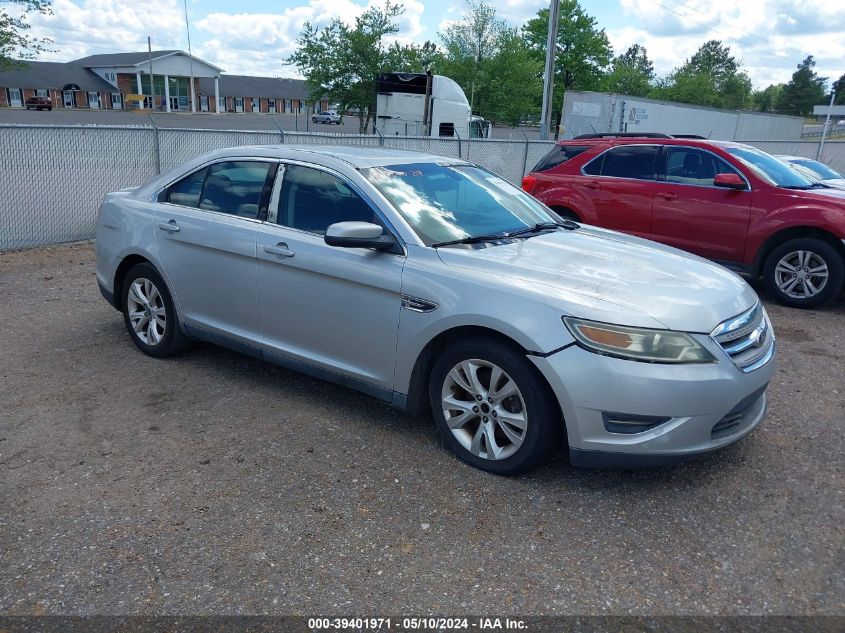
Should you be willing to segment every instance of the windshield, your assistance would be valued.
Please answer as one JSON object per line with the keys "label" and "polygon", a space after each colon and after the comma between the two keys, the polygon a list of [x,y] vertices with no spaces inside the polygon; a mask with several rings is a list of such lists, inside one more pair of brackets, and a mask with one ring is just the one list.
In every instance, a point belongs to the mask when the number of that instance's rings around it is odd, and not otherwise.
{"label": "windshield", "polygon": [[795,164],[803,167],[815,174],[817,178],[824,180],[841,179],[844,177],[827,166],[817,161],[805,159],[790,161]]}
{"label": "windshield", "polygon": [[774,185],[786,188],[803,189],[813,187],[814,183],[780,160],[771,155],[756,149],[748,147],[726,147],[726,151],[739,160],[766,181]]}
{"label": "windshield", "polygon": [[426,245],[492,234],[507,233],[534,226],[539,223],[558,221],[544,205],[514,186],[493,174],[475,166],[465,165],[447,165],[435,163],[414,163],[362,169],[363,173],[395,207]]}

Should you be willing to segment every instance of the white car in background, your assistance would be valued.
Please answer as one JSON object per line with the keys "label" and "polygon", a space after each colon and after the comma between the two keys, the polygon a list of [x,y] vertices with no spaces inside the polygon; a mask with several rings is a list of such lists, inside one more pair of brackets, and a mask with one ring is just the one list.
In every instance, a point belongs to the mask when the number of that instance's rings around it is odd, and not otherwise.
{"label": "white car in background", "polygon": [[788,163],[802,174],[809,178],[815,182],[819,182],[833,188],[845,190],[845,177],[826,165],[818,161],[798,156],[780,155],[776,158]]}
{"label": "white car in background", "polygon": [[334,110],[328,110],[326,111],[318,111],[312,115],[312,122],[317,123],[330,124],[334,123],[340,125],[342,122],[341,116]]}

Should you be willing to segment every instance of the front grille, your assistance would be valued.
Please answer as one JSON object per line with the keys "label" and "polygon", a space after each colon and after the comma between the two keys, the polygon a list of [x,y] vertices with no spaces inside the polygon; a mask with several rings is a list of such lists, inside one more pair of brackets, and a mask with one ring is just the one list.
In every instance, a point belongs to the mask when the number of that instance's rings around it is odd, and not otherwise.
{"label": "front grille", "polygon": [[712,331],[711,336],[722,348],[738,368],[744,372],[750,372],[761,367],[770,361],[774,353],[775,338],[770,323],[762,305],[758,302],[751,309],[723,322]]}

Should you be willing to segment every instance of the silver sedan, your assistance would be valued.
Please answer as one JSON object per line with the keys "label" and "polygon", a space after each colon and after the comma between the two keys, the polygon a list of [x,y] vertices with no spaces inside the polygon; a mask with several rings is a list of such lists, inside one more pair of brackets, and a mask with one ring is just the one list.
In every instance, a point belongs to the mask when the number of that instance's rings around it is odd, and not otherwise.
{"label": "silver sedan", "polygon": [[540,465],[565,445],[574,464],[601,466],[652,465],[705,453],[736,441],[751,431],[765,415],[767,386],[774,372],[775,341],[770,322],[755,293],[741,278],[719,266],[666,246],[557,218],[547,207],[492,173],[461,160],[396,150],[338,147],[235,147],[206,154],[139,187],[108,194],[97,220],[97,278],[103,296],[122,313],[129,335],[140,350],[154,357],[172,356],[195,340],[209,341],[362,391],[399,408],[415,412],[431,411],[446,445],[468,463],[498,474],[518,474]]}

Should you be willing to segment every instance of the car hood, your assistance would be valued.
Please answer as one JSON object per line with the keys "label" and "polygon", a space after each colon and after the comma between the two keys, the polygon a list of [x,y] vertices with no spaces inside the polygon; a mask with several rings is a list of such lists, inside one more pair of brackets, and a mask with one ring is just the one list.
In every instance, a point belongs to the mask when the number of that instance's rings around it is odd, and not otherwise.
{"label": "car hood", "polygon": [[822,183],[831,187],[842,190],[845,189],[845,178],[841,178],[837,179],[827,179],[822,181]]}
{"label": "car hood", "polygon": [[560,230],[493,246],[477,248],[443,247],[436,252],[446,265],[473,269],[507,278],[517,285],[530,284],[560,304],[564,313],[572,316],[625,325],[665,328],[682,331],[708,333],[721,322],[753,306],[757,300],[756,294],[738,275],[720,266],[682,251],[630,236],[594,227],[583,227],[574,231]]}

